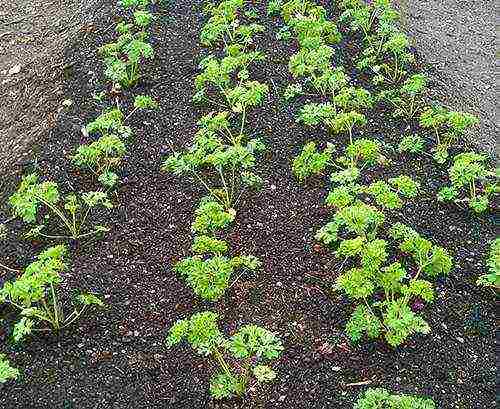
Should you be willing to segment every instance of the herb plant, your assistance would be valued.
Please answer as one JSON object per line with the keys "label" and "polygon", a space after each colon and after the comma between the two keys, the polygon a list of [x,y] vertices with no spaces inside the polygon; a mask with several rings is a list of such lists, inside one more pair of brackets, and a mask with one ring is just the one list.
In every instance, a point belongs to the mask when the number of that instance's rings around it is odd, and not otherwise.
{"label": "herb plant", "polygon": [[488,272],[478,278],[477,283],[478,285],[489,286],[497,288],[500,288],[500,237],[498,237],[490,243],[490,247],[487,262]]}
{"label": "herb plant", "polygon": [[396,90],[391,90],[383,91],[379,94],[378,98],[392,105],[394,109],[393,116],[398,117],[403,117],[409,119],[413,118],[418,111],[422,108],[423,101],[423,97],[426,91],[427,81],[427,77],[423,74],[414,74],[404,82],[400,88]]}
{"label": "herb plant", "polygon": [[230,398],[244,395],[253,378],[259,383],[270,382],[276,378],[276,372],[267,364],[280,357],[284,348],[278,337],[271,332],[261,327],[254,325],[246,325],[240,328],[235,334],[228,338],[223,335],[218,327],[218,314],[208,311],[195,314],[188,319],[178,321],[170,328],[166,344],[170,348],[185,340],[200,355],[206,356],[214,360],[218,366],[216,373],[211,377],[210,386],[210,393],[214,399]]}
{"label": "herb plant", "polygon": [[6,282],[0,292],[0,301],[10,304],[20,310],[21,319],[14,325],[13,338],[15,342],[19,342],[32,332],[47,331],[60,331],[75,322],[90,305],[104,306],[103,302],[92,293],[82,293],[77,297],[77,301],[81,306],[73,310],[70,314],[66,315],[58,292],[58,288],[62,282],[61,273],[67,269],[66,258],[67,250],[65,246],[60,245],[51,247],[39,254],[36,261],[32,263],[27,267],[22,275],[12,282]]}
{"label": "herb plant", "polygon": [[303,89],[301,85],[302,84],[289,84],[286,88],[283,94],[283,97],[285,101],[289,101],[293,99],[298,96],[303,95]]}
{"label": "herb plant", "polygon": [[318,151],[315,142],[310,142],[305,145],[301,153],[294,159],[292,167],[293,172],[297,179],[302,182],[309,177],[313,175],[317,175],[324,171],[331,159],[334,148],[330,143],[322,152]]}
{"label": "herb plant", "polygon": [[238,43],[248,45],[253,42],[253,35],[263,31],[264,27],[256,23],[246,24],[240,24],[238,18],[245,3],[245,0],[225,0],[216,5],[209,3],[204,11],[209,17],[208,21],[203,27],[200,36],[201,43],[206,46],[213,46],[221,42],[226,46],[232,44]]}
{"label": "herb plant", "polygon": [[424,398],[401,394],[393,394],[386,390],[381,388],[370,388],[361,396],[358,399],[354,406],[354,409],[436,409],[436,404],[429,398]]}
{"label": "herb plant", "polygon": [[133,131],[128,127],[124,125],[124,116],[121,110],[117,108],[113,108],[105,111],[91,122],[86,125],[85,130],[89,135],[98,134],[102,136],[113,135],[117,136],[123,139],[130,137]]}
{"label": "herb plant", "polygon": [[[350,299],[361,301],[353,313],[346,327],[346,332],[353,342],[359,342],[365,333],[369,338],[375,339],[383,334],[390,345],[397,346],[403,343],[412,335],[418,333],[427,333],[431,330],[426,322],[412,311],[410,303],[416,296],[427,302],[432,302],[434,298],[434,291],[430,282],[419,277],[423,274],[431,278],[446,274],[451,270],[452,259],[443,248],[434,245],[410,228],[399,224],[394,225],[390,232],[391,237],[399,243],[401,252],[412,256],[415,272],[409,275],[407,267],[400,262],[387,263],[389,257],[387,241],[377,237],[385,219],[384,214],[374,207],[359,201],[355,202],[351,190],[342,187],[332,192],[327,201],[334,202],[339,209],[331,221],[318,231],[316,239],[337,249],[335,253],[337,257],[356,260],[359,264],[339,276],[336,282],[337,288],[345,293]],[[410,180],[403,177],[393,184],[406,186]],[[390,204],[396,199],[383,199]],[[413,194],[414,185],[406,193]],[[342,239],[341,235],[347,234],[348,238]]]}
{"label": "herb plant", "polygon": [[6,383],[6,382],[10,380],[14,380],[18,378],[20,374],[19,370],[11,366],[5,354],[0,354],[0,384]]}
{"label": "herb plant", "polygon": [[163,163],[162,170],[179,175],[188,175],[200,183],[210,196],[224,206],[225,210],[233,210],[245,190],[260,187],[263,181],[253,170],[257,162],[257,154],[266,148],[260,138],[249,138],[246,129],[250,110],[263,104],[269,90],[268,85],[250,79],[249,65],[263,59],[264,55],[258,50],[249,51],[254,35],[262,31],[263,27],[257,24],[240,24],[239,18],[242,17],[245,2],[241,0],[226,0],[210,5],[204,11],[210,17],[203,27],[200,38],[204,45],[214,47],[224,43],[224,54],[220,59],[211,54],[201,61],[199,66],[202,71],[195,79],[196,93],[193,99],[196,102],[206,102],[224,108],[219,112],[211,112],[200,119],[198,123],[200,128],[194,137],[193,145],[184,152],[173,152]]}
{"label": "herb plant", "polygon": [[405,153],[418,154],[423,152],[424,148],[424,139],[417,135],[408,135],[403,137],[398,146],[398,151],[401,153]]}
{"label": "herb plant", "polygon": [[390,0],[376,0],[370,3],[360,0],[344,0],[339,2],[339,6],[343,11],[339,19],[341,23],[348,24],[349,30],[356,32],[360,32],[363,34],[364,40],[370,43],[373,41],[373,34],[377,31],[375,24],[377,21],[386,23],[395,21],[398,15],[392,8]]}
{"label": "herb plant", "polygon": [[[175,265],[175,271],[183,277],[194,292],[198,296],[209,301],[216,301],[223,295],[230,284],[230,280],[233,275],[235,270],[243,268],[254,271],[261,265],[260,261],[254,256],[241,256],[230,258],[220,255],[216,252],[217,255],[207,258],[203,258],[200,256],[189,257],[182,260]],[[213,251],[214,247],[212,246],[209,251]]]}
{"label": "herb plant", "polygon": [[150,5],[151,1],[149,0],[119,0],[119,5],[124,8],[127,9],[131,8],[136,9],[143,9]]}
{"label": "herb plant", "polygon": [[267,7],[267,14],[270,16],[276,16],[280,14],[282,5],[282,1],[280,0],[269,0]]}
{"label": "herb plant", "polygon": [[77,149],[76,153],[71,158],[73,163],[80,168],[87,168],[92,172],[105,187],[113,187],[116,183],[118,179],[118,175],[113,171],[121,162],[126,152],[125,144],[118,136],[112,135],[106,135],[87,145],[80,145]]}
{"label": "herb plant", "polygon": [[42,206],[45,211],[45,218],[54,217],[64,229],[68,232],[68,236],[55,236],[42,233],[46,226],[45,224],[39,224],[28,232],[28,236],[41,236],[49,238],[70,238],[75,240],[107,231],[105,227],[98,225],[88,228],[88,216],[93,208],[103,207],[111,210],[113,206],[105,192],[87,192],[79,194],[72,193],[62,198],[58,190],[58,185],[54,182],[39,182],[37,174],[30,174],[23,178],[17,191],[8,199],[15,216],[20,217],[27,223],[37,223],[39,211]]}
{"label": "herb plant", "polygon": [[469,129],[478,123],[478,119],[473,115],[461,112],[450,111],[439,105],[435,105],[426,109],[420,116],[420,126],[433,130],[436,138],[436,145],[434,157],[438,163],[444,163],[448,159],[448,148],[464,137]]}
{"label": "herb plant", "polygon": [[[121,85],[122,87],[129,88],[135,85],[141,77],[141,68],[146,60],[151,60],[154,56],[154,51],[151,45],[147,41],[147,35],[145,31],[134,32],[127,27],[122,25],[120,30],[124,31],[117,40],[116,42],[107,44],[103,46],[99,49],[99,54],[103,57],[105,65],[105,76],[112,81]],[[144,15],[138,20],[144,23]]]}
{"label": "herb plant", "polygon": [[471,152],[458,154],[454,158],[453,164],[448,171],[451,185],[443,187],[438,194],[438,200],[443,201],[466,202],[471,209],[477,213],[483,213],[488,209],[490,198],[498,193],[499,189],[495,172],[487,169],[485,164],[486,160],[485,156]]}
{"label": "herb plant", "polygon": [[245,141],[242,133],[235,134],[230,130],[229,112],[220,112],[222,113],[205,115],[199,122],[200,130],[196,133],[194,142],[190,149],[184,153],[175,152],[165,160],[162,169],[177,175],[187,174],[195,178],[215,200],[219,201],[226,209],[231,209],[236,205],[244,190],[248,188],[259,188],[262,181],[252,170],[256,164],[256,154],[264,150],[264,145],[261,140],[257,138]]}

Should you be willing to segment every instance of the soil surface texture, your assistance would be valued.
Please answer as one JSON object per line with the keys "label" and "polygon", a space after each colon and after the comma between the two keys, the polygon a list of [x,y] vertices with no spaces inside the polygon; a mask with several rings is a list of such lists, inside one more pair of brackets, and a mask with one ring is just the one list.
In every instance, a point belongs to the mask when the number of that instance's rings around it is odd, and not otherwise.
{"label": "soil surface texture", "polygon": [[[424,307],[422,314],[433,330],[394,350],[381,341],[351,345],[343,330],[355,305],[331,288],[344,266],[328,249],[314,244],[314,232],[330,220],[331,212],[323,203],[328,191],[328,177],[312,179],[304,187],[291,174],[290,162],[308,140],[317,140],[323,148],[328,140],[340,149],[346,138],[335,139],[319,129],[309,129],[295,122],[296,111],[309,99],[302,97],[287,105],[280,96],[292,79],[286,65],[295,48],[275,39],[281,22],[267,17],[263,6],[257,6],[259,20],[268,28],[257,44],[268,56],[267,61],[252,67],[251,78],[270,84],[270,99],[248,119],[252,129],[264,138],[268,147],[257,168],[266,183],[260,192],[246,194],[238,207],[237,220],[226,233],[233,254],[252,254],[263,260],[262,270],[242,276],[218,303],[201,302],[172,270],[173,263],[190,253],[193,210],[204,193],[195,182],[160,172],[161,162],[171,150],[189,146],[197,121],[208,109],[193,106],[194,82],[199,60],[208,54],[198,41],[202,24],[201,1],[177,0],[174,5],[155,8],[156,19],[151,37],[156,55],[141,83],[118,100],[124,112],[130,112],[134,94],[146,93],[160,102],[160,111],[132,116],[127,123],[133,130],[119,185],[112,197],[115,207],[109,212],[93,214],[91,219],[110,228],[103,238],[71,243],[71,268],[64,276],[63,290],[69,300],[75,287],[103,295],[108,307],[88,314],[59,335],[37,335],[19,347],[8,341],[16,311],[0,306],[0,349],[23,374],[19,380],[0,386],[0,407],[7,409],[109,409],[138,408],[190,409],[199,408],[238,409],[276,408],[297,409],[351,409],[359,394],[369,387],[383,387],[396,392],[431,396],[440,409],[495,409],[495,294],[474,284],[478,276],[484,273],[488,242],[496,237],[493,216],[476,216],[467,209],[437,202],[435,193],[448,179],[444,168],[437,166],[430,156],[400,155],[394,148],[401,138],[417,126],[394,120],[389,111],[381,107],[370,112],[362,135],[381,140],[390,165],[365,172],[365,183],[406,173],[421,182],[423,195],[409,202],[399,211],[387,212],[388,224],[401,220],[454,255],[454,267],[449,276],[437,282],[437,301]],[[72,167],[68,157],[80,143],[89,141],[80,130],[115,100],[96,101],[91,95],[106,89],[103,68],[95,49],[114,38],[111,26],[118,16],[116,6],[98,11],[93,30],[80,32],[61,62],[72,67],[63,83],[61,99],[73,102],[57,116],[55,125],[32,150],[33,155],[0,182],[0,223],[11,218],[6,198],[15,191],[22,174],[36,169],[44,179],[58,181],[62,192],[96,189],[96,183]],[[207,390],[211,364],[184,345],[167,351],[164,340],[171,323],[207,308],[219,313],[225,334],[246,323],[259,324],[279,334],[286,348],[276,367],[279,379],[272,384],[252,389],[244,399],[214,403]],[[21,270],[43,249],[58,242],[32,242],[21,237],[29,227],[15,219],[6,223],[6,235],[0,240],[0,263]],[[369,87],[367,79],[353,68],[352,57],[359,49],[358,40],[347,35],[336,57],[359,86]],[[0,282],[13,276],[5,273]]]}

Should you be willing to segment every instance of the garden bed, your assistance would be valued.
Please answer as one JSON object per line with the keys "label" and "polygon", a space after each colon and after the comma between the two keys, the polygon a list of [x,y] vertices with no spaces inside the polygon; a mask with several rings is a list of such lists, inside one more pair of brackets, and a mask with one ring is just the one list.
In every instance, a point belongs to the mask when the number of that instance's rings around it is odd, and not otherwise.
{"label": "garden bed", "polygon": [[[476,285],[476,278],[484,272],[489,243],[495,236],[493,212],[477,215],[465,207],[437,202],[436,193],[448,181],[446,167],[437,164],[430,155],[399,154],[395,149],[402,136],[419,123],[393,119],[388,109],[376,108],[367,113],[368,124],[360,131],[383,142],[389,165],[364,171],[364,182],[406,174],[421,182],[422,194],[407,201],[403,209],[385,212],[389,223],[404,222],[454,255],[453,272],[436,283],[437,299],[421,312],[430,325],[431,334],[416,336],[394,350],[383,339],[352,345],[343,331],[354,305],[339,292],[331,290],[343,263],[323,246],[315,245],[314,233],[332,218],[323,201],[328,192],[326,177],[311,177],[304,186],[291,173],[291,161],[309,140],[333,142],[339,148],[341,144],[319,128],[308,128],[296,122],[296,113],[309,99],[304,95],[287,104],[280,96],[292,80],[287,64],[297,45],[275,39],[282,20],[266,16],[265,6],[258,5],[259,22],[268,29],[258,37],[258,47],[268,55],[267,60],[252,67],[252,78],[269,84],[270,92],[265,104],[251,112],[247,123],[266,140],[267,149],[256,166],[265,183],[261,192],[243,195],[234,223],[226,233],[233,253],[251,253],[263,261],[262,269],[242,275],[217,303],[202,302],[171,269],[175,262],[188,255],[192,237],[190,229],[196,204],[205,193],[192,182],[159,171],[172,146],[179,150],[188,146],[197,129],[196,122],[208,110],[193,106],[194,78],[199,60],[208,54],[198,40],[204,20],[200,2],[177,0],[173,6],[157,7],[151,38],[156,57],[148,65],[146,77],[132,90],[119,97],[122,110],[130,111],[134,94],[145,93],[159,102],[160,110],[136,114],[126,123],[134,130],[116,192],[110,196],[116,206],[108,213],[97,214],[97,219],[111,230],[102,238],[71,243],[71,268],[64,278],[64,291],[80,288],[102,295],[108,307],[91,314],[58,335],[36,335],[19,347],[8,341],[14,311],[4,306],[0,332],[1,349],[22,373],[20,379],[0,387],[0,404],[6,408],[216,408],[351,408],[361,392],[370,387],[383,387],[392,391],[433,397],[439,408],[495,408],[495,294]],[[207,390],[211,365],[187,346],[167,350],[165,344],[168,328],[177,320],[206,309],[219,312],[223,323],[260,325],[278,334],[286,348],[275,366],[279,377],[275,382],[250,390],[245,397],[229,401],[212,401]],[[68,157],[84,139],[81,128],[100,114],[106,105],[92,98],[93,93],[106,89],[101,62],[95,50],[115,36],[110,28],[104,35],[86,36],[67,51],[66,62],[73,67],[65,86],[65,96],[74,103],[62,113],[32,162],[21,169],[18,176],[2,183],[0,221],[11,217],[6,200],[16,189],[21,175],[36,169],[44,177],[58,182],[62,191],[94,189],[96,183],[70,165]],[[8,223],[7,237],[0,242],[1,262],[19,270],[33,261],[34,256],[53,242],[31,242],[20,235],[27,227],[18,220]],[[341,63],[359,86],[370,88],[367,78],[357,72],[351,59],[359,49],[359,38],[345,33],[340,52]],[[110,15],[98,25],[109,28],[118,16]],[[223,326],[227,334],[235,329],[231,326]]]}

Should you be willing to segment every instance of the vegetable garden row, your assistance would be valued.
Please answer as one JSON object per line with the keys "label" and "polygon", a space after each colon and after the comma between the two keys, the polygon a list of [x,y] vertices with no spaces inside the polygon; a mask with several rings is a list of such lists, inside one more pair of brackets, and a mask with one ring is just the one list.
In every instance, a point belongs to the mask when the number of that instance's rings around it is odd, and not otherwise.
{"label": "vegetable garden row", "polygon": [[[393,217],[412,200],[436,201],[481,217],[494,211],[499,189],[496,173],[485,155],[464,149],[469,132],[479,120],[472,114],[454,111],[428,99],[428,77],[419,71],[407,36],[399,28],[399,16],[388,0],[344,0],[335,2],[334,11],[338,18],[330,17],[330,11],[313,0],[268,0],[267,12],[281,27],[274,35],[289,46],[288,69],[294,81],[279,91],[284,105],[300,101],[295,121],[313,137],[289,163],[290,170],[304,190],[319,181],[328,192],[324,203],[331,213],[329,221],[308,238],[317,248],[332,252],[332,258],[342,262],[334,273],[333,290],[349,301],[352,313],[343,330],[353,347],[377,340],[393,348],[402,348],[414,338],[423,343],[433,328],[421,314],[438,297],[434,282],[454,273],[454,258],[446,245]],[[254,79],[267,58],[257,39],[270,28],[259,23],[259,15],[248,0],[225,0],[205,6],[206,21],[201,30],[199,40],[208,53],[199,63],[191,101],[203,111],[189,147],[180,150],[172,145],[160,171],[191,180],[206,193],[198,199],[191,226],[192,240],[190,255],[168,266],[207,307],[170,325],[165,343],[170,354],[184,341],[198,354],[216,363],[207,389],[214,399],[241,398],[262,384],[281,382],[277,367],[289,346],[277,332],[249,322],[227,335],[220,327],[220,316],[212,307],[228,296],[228,290],[249,271],[258,276],[265,262],[248,251],[236,254],[226,232],[238,223],[239,207],[246,196],[256,195],[266,182],[258,174],[269,148],[249,117],[267,102],[271,92],[278,92],[272,83]],[[88,142],[77,147],[70,157],[71,165],[90,174],[98,190],[61,195],[57,182],[43,181],[34,173],[25,176],[9,200],[14,217],[31,226],[25,237],[69,243],[107,234],[109,228],[93,222],[93,217],[111,209],[120,181],[120,170],[135,132],[127,124],[132,116],[158,109],[158,103],[149,95],[136,95],[130,112],[124,112],[117,97],[115,103],[81,130]],[[75,306],[69,310],[58,290],[68,267],[69,245],[58,244],[41,252],[35,261],[0,289],[0,300],[19,312],[10,337],[15,342],[23,342],[41,332],[60,332],[79,320],[88,309],[106,305],[100,295],[84,291],[77,296]],[[137,87],[155,54],[147,32],[155,18],[150,0],[119,0],[128,17],[115,25],[116,41],[104,45],[98,50],[111,96]],[[371,387],[359,397],[353,408],[397,408],[428,409],[437,407],[431,398],[413,396]],[[384,169],[398,170],[406,159],[420,155],[432,158],[435,168],[447,167],[449,184],[439,186],[437,195],[430,195],[426,184],[410,174],[391,172],[392,177],[385,177]],[[364,131],[374,110],[380,110],[405,124],[410,133],[402,135],[396,146],[382,135],[369,135]],[[499,239],[492,241],[488,261],[488,273],[477,278],[479,285],[498,288]],[[15,380],[23,370],[10,365],[5,355],[0,355],[0,382]],[[345,36],[354,36],[359,48],[346,49]],[[351,62],[357,69],[349,73],[343,62]]]}

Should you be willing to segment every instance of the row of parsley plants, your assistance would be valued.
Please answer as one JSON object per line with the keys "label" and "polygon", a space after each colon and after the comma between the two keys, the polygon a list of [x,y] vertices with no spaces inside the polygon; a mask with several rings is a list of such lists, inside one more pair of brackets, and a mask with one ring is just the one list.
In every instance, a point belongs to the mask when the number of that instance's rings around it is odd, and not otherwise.
{"label": "row of parsley plants", "polygon": [[[271,1],[269,11],[280,15],[298,43],[299,49],[289,60],[289,69],[295,79],[305,79],[304,84],[293,84],[294,94],[302,93],[304,88],[329,102],[305,104],[300,110],[296,121],[308,126],[324,126],[329,133],[345,140],[342,154],[334,158],[335,146],[329,142],[324,150],[318,150],[315,142],[309,142],[293,162],[293,172],[300,181],[330,169],[332,187],[325,203],[335,210],[332,220],[317,232],[315,239],[335,250],[335,257],[342,259],[350,268],[340,274],[336,280],[336,287],[357,304],[346,326],[346,333],[353,342],[358,342],[365,337],[376,339],[383,335],[389,344],[395,347],[402,344],[415,334],[430,332],[429,324],[412,309],[412,301],[418,298],[431,303],[436,296],[431,280],[447,273],[452,269],[452,258],[445,249],[433,243],[408,226],[398,223],[388,226],[385,210],[400,209],[404,204],[404,199],[417,197],[421,185],[406,174],[387,180],[378,180],[367,185],[362,184],[363,171],[370,167],[383,166],[387,160],[382,154],[382,146],[376,139],[356,138],[356,131],[366,125],[366,111],[372,109],[386,93],[376,94],[361,87],[354,86],[342,66],[333,66],[335,47],[342,41],[342,35],[334,22],[328,19],[325,8],[309,0],[293,0],[282,3]],[[363,33],[365,48],[363,59],[370,58],[370,66],[375,74],[373,78],[376,85],[389,84],[394,87],[402,81],[407,85],[405,66],[410,59],[407,45],[393,49],[393,43],[402,41],[403,35],[395,27],[396,13],[384,2],[376,1],[369,6],[362,2],[343,2],[343,13],[339,21]],[[408,80],[415,81],[417,77],[413,76]]]}
{"label": "row of parsley plants", "polygon": [[[56,182],[50,181],[41,182],[35,173],[24,176],[17,191],[8,199],[15,217],[21,218],[23,222],[36,225],[24,236],[54,240],[79,240],[109,231],[105,226],[88,224],[93,209],[99,207],[111,210],[113,206],[108,193],[118,182],[117,169],[127,153],[126,142],[132,138],[132,129],[124,124],[138,109],[153,109],[158,106],[150,96],[136,95],[134,102],[134,109],[125,117],[116,100],[116,106],[105,111],[81,130],[86,139],[98,134],[96,141],[80,145],[70,157],[72,164],[78,168],[88,170],[102,187],[94,191],[79,193],[73,192],[63,197]],[[0,290],[0,302],[9,304],[20,312],[20,320],[14,325],[12,336],[13,342],[21,342],[32,333],[47,332],[58,332],[74,323],[90,306],[104,307],[103,301],[93,293],[83,292],[78,295],[70,313],[65,308],[59,289],[63,281],[62,274],[68,269],[69,247],[61,244],[49,248],[37,255],[36,260],[24,269],[23,273],[13,281],[7,281]],[[150,0],[120,0],[118,4],[124,8],[127,18],[116,25],[117,40],[101,47],[99,51],[105,66],[105,74],[111,89],[110,94],[118,96],[123,88],[133,87],[141,78],[145,60],[154,57],[153,47],[147,42],[149,35],[146,31],[155,17],[148,11]],[[4,354],[0,354],[0,383],[19,377],[19,370],[10,366]],[[59,230],[67,231],[56,235],[46,233],[46,224],[53,217],[59,224]],[[102,101],[106,92],[96,98]]]}
{"label": "row of parsley plants", "polygon": [[[191,146],[182,151],[173,151],[163,163],[162,171],[191,178],[205,190],[206,195],[198,203],[191,229],[194,235],[191,251],[194,255],[183,259],[175,264],[174,269],[199,298],[212,302],[218,301],[235,281],[235,271],[243,269],[257,271],[261,266],[261,261],[253,255],[229,256],[230,250],[229,244],[221,238],[223,231],[233,224],[237,216],[237,207],[245,191],[260,188],[262,181],[255,171],[259,155],[265,148],[263,141],[253,135],[249,118],[251,111],[262,105],[269,91],[267,84],[251,79],[251,70],[266,57],[255,45],[255,36],[264,31],[264,26],[251,21],[256,18],[255,13],[247,8],[248,2],[244,0],[224,0],[216,4],[209,3],[203,11],[209,18],[201,29],[200,42],[211,51],[199,64],[200,73],[195,78],[196,91],[192,102],[213,109],[200,118]],[[229,338],[219,330],[217,313],[204,311],[178,321],[169,330],[167,345],[171,347],[185,340],[198,354],[210,357],[218,365],[210,381],[210,394],[216,399],[243,396],[252,381],[269,382],[276,378],[276,373],[268,364],[280,356],[283,349],[282,343],[275,334],[262,327],[250,324],[242,326]]]}

